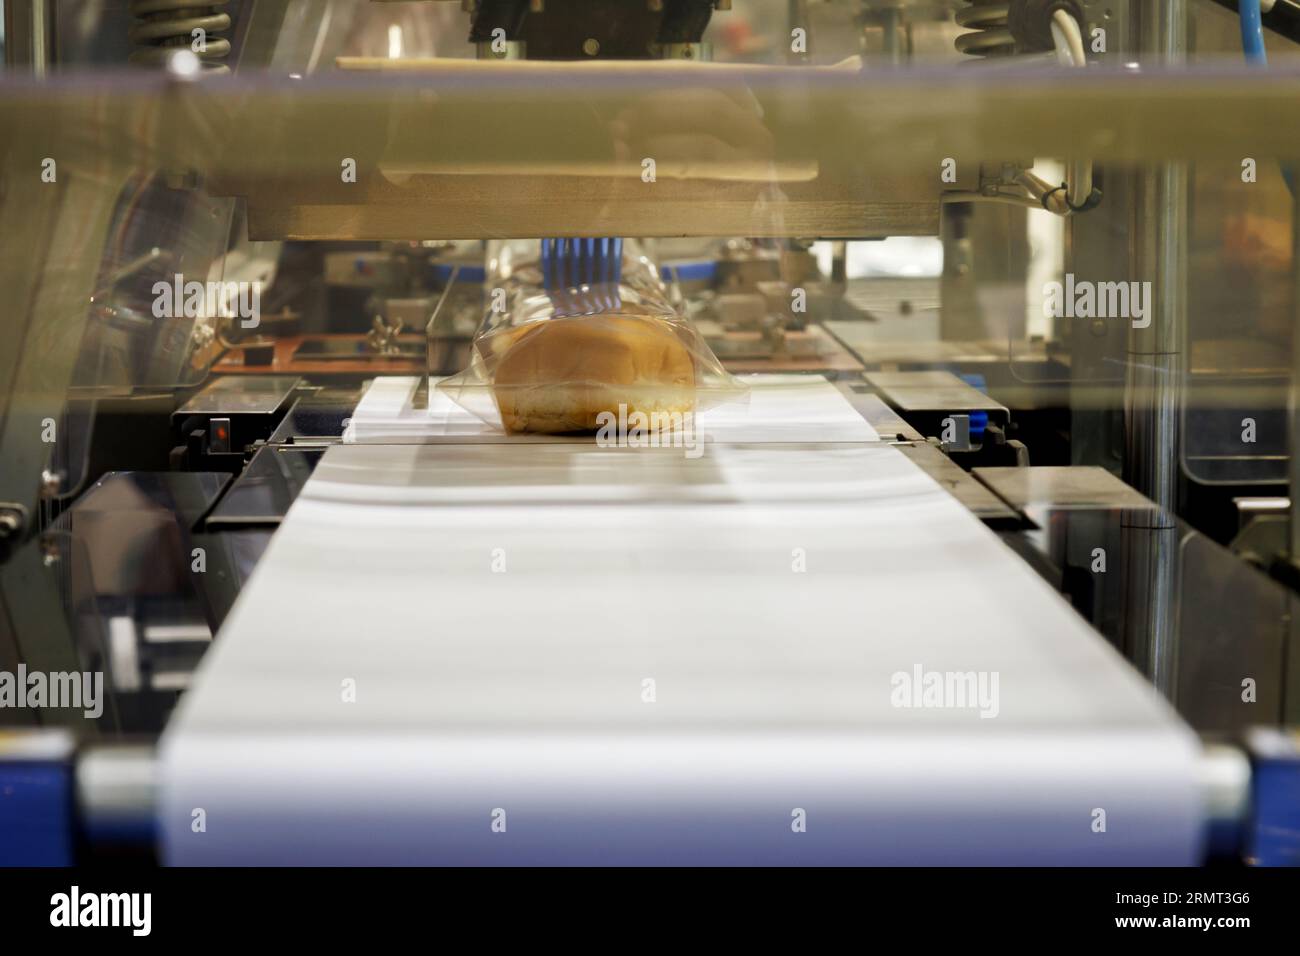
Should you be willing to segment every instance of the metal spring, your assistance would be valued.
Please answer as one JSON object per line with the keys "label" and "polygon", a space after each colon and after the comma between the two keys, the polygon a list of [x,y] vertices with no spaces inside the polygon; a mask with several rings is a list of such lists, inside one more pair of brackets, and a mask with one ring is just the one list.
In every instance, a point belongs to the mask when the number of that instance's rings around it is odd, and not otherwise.
{"label": "metal spring", "polygon": [[955,18],[958,26],[975,31],[962,34],[956,38],[955,45],[958,52],[980,57],[1012,56],[1015,52],[1015,41],[1008,25],[1010,3],[987,0],[970,0],[972,6],[958,10]]}
{"label": "metal spring", "polygon": [[[231,16],[220,10],[229,0],[210,0],[204,3],[193,0],[130,0],[130,12],[137,19],[129,33],[130,40],[135,47],[129,58],[130,62],[150,66],[162,66],[176,49],[188,49],[198,57],[204,73],[227,73],[230,69],[222,62],[231,50],[229,40],[212,35],[231,27]],[[196,30],[203,30],[204,49],[194,49]]]}

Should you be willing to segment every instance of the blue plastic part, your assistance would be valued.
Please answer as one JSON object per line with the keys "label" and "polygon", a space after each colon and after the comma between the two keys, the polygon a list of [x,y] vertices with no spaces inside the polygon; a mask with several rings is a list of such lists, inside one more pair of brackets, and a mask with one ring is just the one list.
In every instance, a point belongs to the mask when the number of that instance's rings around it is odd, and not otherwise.
{"label": "blue plastic part", "polygon": [[[969,411],[970,435],[972,439],[984,436],[988,423],[988,413],[983,411]],[[976,389],[987,394],[987,385],[985,377],[981,374],[975,373],[957,373],[959,378]]]}
{"label": "blue plastic part", "polygon": [[486,281],[486,268],[480,265],[470,265],[455,263],[440,262],[431,264],[428,275],[432,281],[443,283],[450,281],[453,272],[456,272],[456,283],[466,283],[477,284]]}
{"label": "blue plastic part", "polygon": [[1252,761],[1252,815],[1248,857],[1254,863],[1261,866],[1300,866],[1300,739],[1295,735],[1271,729],[1256,729],[1247,736],[1247,745]]}
{"label": "blue plastic part", "polygon": [[70,762],[25,760],[9,761],[0,758],[0,866],[68,866],[74,863],[72,766]]}
{"label": "blue plastic part", "polygon": [[[1267,66],[1268,61],[1263,32],[1261,0],[1238,0],[1239,17],[1243,51],[1247,62],[1261,66]],[[1282,164],[1281,171],[1283,178],[1290,192],[1295,195],[1295,171],[1290,165]]]}
{"label": "blue plastic part", "polygon": [[1300,866],[1300,767],[1290,766],[1265,765],[1256,767],[1255,781],[1258,790],[1256,815],[1258,821],[1254,830],[1254,850],[1252,857],[1255,863],[1262,866]]}
{"label": "blue plastic part", "polygon": [[668,283],[675,279],[682,282],[711,281],[717,277],[717,263],[713,260],[701,260],[665,265],[661,267],[661,278]]}
{"label": "blue plastic part", "polygon": [[553,292],[583,287],[616,286],[621,279],[622,238],[558,238],[541,240],[541,262],[544,289]]}

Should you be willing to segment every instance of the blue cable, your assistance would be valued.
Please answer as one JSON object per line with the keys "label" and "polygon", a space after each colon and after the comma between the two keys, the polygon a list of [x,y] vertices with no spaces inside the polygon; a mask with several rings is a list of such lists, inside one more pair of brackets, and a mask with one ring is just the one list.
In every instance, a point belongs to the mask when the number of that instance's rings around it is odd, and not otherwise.
{"label": "blue cable", "polygon": [[1238,4],[1243,48],[1247,62],[1263,65],[1267,65],[1267,56],[1264,43],[1262,17],[1261,0],[1239,0]]}
{"label": "blue cable", "polygon": [[[1264,40],[1262,17],[1261,0],[1238,0],[1238,4],[1243,51],[1247,62],[1254,65],[1266,66],[1268,61]],[[1284,163],[1281,167],[1281,173],[1290,192],[1295,195],[1295,179],[1294,170]]]}

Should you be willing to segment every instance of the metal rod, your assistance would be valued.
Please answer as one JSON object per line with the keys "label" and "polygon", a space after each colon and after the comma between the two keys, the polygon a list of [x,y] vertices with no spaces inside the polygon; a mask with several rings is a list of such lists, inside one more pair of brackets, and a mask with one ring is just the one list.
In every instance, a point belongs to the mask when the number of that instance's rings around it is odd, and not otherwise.
{"label": "metal rod", "polygon": [[5,57],[6,65],[11,68],[24,67],[32,74],[39,77],[47,74],[55,62],[57,49],[53,0],[12,0],[3,4],[4,19]]}
{"label": "metal rod", "polygon": [[[1288,402],[1290,459],[1288,469],[1289,488],[1292,505],[1288,533],[1289,560],[1294,564],[1300,556],[1300,522],[1296,514],[1295,503],[1300,502],[1300,270],[1293,259],[1294,308],[1297,320],[1293,322],[1291,375]],[[1300,252],[1300,193],[1292,191],[1293,249]]]}
{"label": "metal rod", "polygon": [[1206,826],[1206,861],[1239,859],[1246,848],[1246,832],[1249,825],[1251,804],[1252,769],[1246,753],[1236,747],[1219,744],[1205,744],[1199,767],[1200,783],[1204,799]]}
{"label": "metal rod", "polygon": [[[1124,480],[1161,507],[1124,514],[1128,577],[1125,604],[1125,639],[1148,677],[1173,700],[1177,695],[1177,632],[1175,590],[1179,542],[1175,514],[1178,501],[1181,409],[1187,308],[1186,287],[1188,200],[1188,169],[1185,163],[1161,162],[1142,171],[1137,178],[1134,226],[1137,281],[1150,284],[1146,318],[1141,322],[1131,322],[1128,332],[1124,404],[1125,438]],[[1185,0],[1159,0],[1139,9],[1139,49],[1165,66],[1183,61],[1187,47],[1187,9]]]}
{"label": "metal rod", "polygon": [[[1161,163],[1144,172],[1139,183],[1136,217],[1137,280],[1150,283],[1151,297],[1148,320],[1144,327],[1132,326],[1128,333],[1128,364],[1125,395],[1126,448],[1125,477],[1128,482],[1172,516],[1177,503],[1179,464],[1179,429],[1187,313],[1186,284],[1188,201],[1188,168],[1184,163]],[[1160,0],[1142,11],[1140,38],[1143,51],[1156,56],[1165,65],[1183,60],[1187,46],[1187,10],[1185,0]]]}
{"label": "metal rod", "polygon": [[81,834],[92,845],[130,844],[152,846],[154,838],[157,795],[156,759],[153,747],[138,745],[114,745],[87,749],[79,755],[76,765],[76,801]]}

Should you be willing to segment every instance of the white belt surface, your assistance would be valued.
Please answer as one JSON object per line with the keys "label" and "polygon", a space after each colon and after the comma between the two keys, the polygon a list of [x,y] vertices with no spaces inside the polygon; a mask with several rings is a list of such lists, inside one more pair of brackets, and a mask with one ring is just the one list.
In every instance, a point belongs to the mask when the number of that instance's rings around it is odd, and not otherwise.
{"label": "white belt surface", "polygon": [[203,661],[162,740],[161,831],[168,864],[344,863],[974,863],[1191,864],[1200,856],[1202,808],[1196,784],[1197,739],[1152,689],[1038,576],[974,516],[894,448],[878,441],[712,443],[695,459],[674,448],[605,448],[585,443],[352,444],[330,448],[291,509]]}

